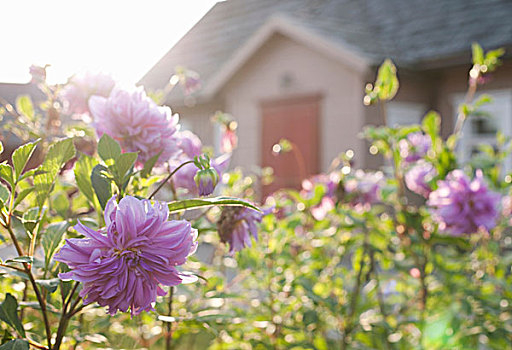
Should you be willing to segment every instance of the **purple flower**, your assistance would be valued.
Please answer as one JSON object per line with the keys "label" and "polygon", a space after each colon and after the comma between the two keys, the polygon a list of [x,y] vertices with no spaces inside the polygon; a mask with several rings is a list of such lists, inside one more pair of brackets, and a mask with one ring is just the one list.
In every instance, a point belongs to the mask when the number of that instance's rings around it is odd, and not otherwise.
{"label": "purple flower", "polygon": [[441,231],[455,235],[475,233],[481,228],[489,230],[495,226],[498,215],[498,206],[500,202],[500,195],[489,190],[486,185],[481,171],[477,170],[475,178],[471,180],[466,176],[462,170],[455,170],[448,174],[444,181],[438,181],[438,189],[430,193],[427,204],[432,208],[432,213],[434,218],[439,224]]}
{"label": "purple flower", "polygon": [[344,191],[352,205],[359,209],[367,208],[372,204],[378,202],[379,198],[379,194],[380,184],[383,179],[383,174],[380,172],[365,172],[359,169],[355,172],[354,176],[345,182],[344,187]]}
{"label": "purple flower", "polygon": [[432,142],[430,136],[422,134],[421,132],[416,132],[408,135],[406,139],[400,140],[398,145],[401,157],[408,163],[416,161],[420,159],[427,154],[428,151],[431,147]]}
{"label": "purple flower", "polygon": [[411,191],[416,193],[426,198],[427,198],[432,190],[429,183],[437,174],[436,170],[432,164],[419,160],[405,175],[405,182],[407,186]]}
{"label": "purple flower", "polygon": [[197,171],[194,177],[195,182],[199,191],[199,195],[203,196],[207,196],[213,193],[214,189],[218,182],[219,176],[216,170],[212,168],[208,168]]}
{"label": "purple flower", "polygon": [[[180,155],[170,161],[171,172],[181,164],[192,159],[196,156],[201,156],[202,144],[200,140],[196,135],[189,131],[184,131],[177,134],[178,140],[178,147],[183,151]],[[198,186],[194,178],[198,171],[197,166],[191,163],[184,166],[174,174],[172,180],[176,188],[180,188],[186,190],[189,194],[196,195],[198,194]],[[216,170],[219,177],[227,170],[230,159],[230,154],[225,154],[211,160],[211,166]]]}
{"label": "purple flower", "polygon": [[84,114],[89,113],[89,109],[88,102],[91,96],[95,95],[99,96],[108,97],[115,85],[115,81],[110,76],[103,74],[93,74],[89,72],[84,74],[72,76],[60,94],[60,97],[64,104],[65,112],[69,114]]}
{"label": "purple flower", "polygon": [[189,130],[179,131],[176,135],[178,144],[178,147],[182,150],[182,154],[187,156],[187,158],[191,159],[202,154],[202,143],[199,137],[190,131]]}
{"label": "purple flower", "polygon": [[187,221],[168,221],[169,212],[165,203],[156,202],[152,205],[149,200],[141,200],[128,196],[116,203],[115,197],[111,198],[107,204],[104,215],[106,227],[98,231],[92,230],[79,222],[74,228],[87,238],[67,239],[65,244],[54,258],[68,265],[71,271],[59,274],[60,278],[78,281],[84,284],[79,296],[84,297],[84,304],[97,302],[102,306],[108,306],[110,315],[114,315],[118,310],[124,312],[130,309],[132,315],[151,310],[157,296],[162,296],[166,294],[160,285],[173,286],[180,284],[186,276],[177,271],[175,266],[184,264],[188,256],[195,251],[197,232]]}
{"label": "purple flower", "polygon": [[228,206],[223,208],[220,218],[217,224],[219,235],[222,243],[229,243],[229,251],[232,255],[247,246],[252,247],[251,235],[256,240],[258,240],[258,230],[256,224],[262,221],[263,216],[271,212],[274,209],[269,209],[261,212],[245,207],[230,207]]}
{"label": "purple flower", "polygon": [[178,128],[178,115],[173,116],[170,108],[157,106],[151,99],[147,97],[143,89],[139,89],[131,92],[114,88],[109,97],[92,96],[89,101],[90,110],[95,120],[94,125],[99,136],[105,133],[117,140],[125,152],[139,152],[138,161],[142,165],[152,157],[161,152],[157,165],[176,155],[180,152],[176,135]]}

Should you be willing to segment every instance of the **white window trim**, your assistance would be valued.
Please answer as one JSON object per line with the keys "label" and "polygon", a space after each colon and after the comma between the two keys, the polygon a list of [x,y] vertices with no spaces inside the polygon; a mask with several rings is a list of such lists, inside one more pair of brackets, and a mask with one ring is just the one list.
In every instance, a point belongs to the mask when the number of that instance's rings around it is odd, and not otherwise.
{"label": "white window trim", "polygon": [[386,112],[387,120],[386,122],[388,127],[402,126],[414,124],[420,124],[422,119],[427,111],[427,105],[422,103],[413,102],[397,101],[391,101],[386,104]]}

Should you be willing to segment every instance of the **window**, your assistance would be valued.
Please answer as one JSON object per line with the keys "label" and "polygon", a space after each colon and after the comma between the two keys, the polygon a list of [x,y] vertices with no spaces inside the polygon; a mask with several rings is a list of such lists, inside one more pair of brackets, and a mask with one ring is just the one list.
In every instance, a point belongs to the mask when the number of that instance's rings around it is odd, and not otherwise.
{"label": "window", "polygon": [[[459,142],[458,151],[461,163],[467,162],[474,155],[478,153],[478,146],[482,144],[487,144],[492,146],[496,146],[496,134],[498,130],[507,136],[512,136],[512,90],[496,90],[480,93],[475,98],[476,101],[482,94],[489,94],[492,98],[491,102],[480,107],[479,111],[484,112],[486,115],[478,116],[472,116],[466,120],[462,132],[462,136]],[[456,94],[453,99],[454,112],[456,117],[458,111],[458,107],[464,100],[464,94]],[[505,169],[508,171],[512,169],[512,159],[509,155],[505,161]]]}
{"label": "window", "polygon": [[420,123],[427,109],[425,104],[418,103],[412,102],[402,102],[392,101],[387,104],[386,107],[387,125],[391,127],[408,125]]}

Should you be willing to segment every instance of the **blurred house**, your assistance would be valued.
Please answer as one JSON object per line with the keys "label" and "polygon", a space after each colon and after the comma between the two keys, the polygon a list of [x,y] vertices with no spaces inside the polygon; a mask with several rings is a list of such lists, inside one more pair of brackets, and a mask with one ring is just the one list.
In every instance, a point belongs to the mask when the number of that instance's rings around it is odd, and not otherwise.
{"label": "blurred house", "polygon": [[[215,5],[139,82],[149,89],[162,89],[167,85],[177,66],[184,66],[200,73],[203,88],[191,96],[185,96],[179,87],[173,88],[166,102],[180,115],[183,124],[198,134],[207,143],[218,143],[218,133],[208,120],[217,109],[232,114],[238,122],[239,147],[234,156],[234,164],[251,169],[252,165],[273,166],[280,185],[297,186],[300,176],[297,163],[293,156],[277,158],[272,155],[272,146],[284,137],[299,145],[308,175],[327,170],[333,158],[346,149],[354,149],[357,167],[370,167],[379,161],[367,151],[367,145],[358,136],[364,125],[384,123],[377,107],[366,107],[362,104],[366,82],[374,82],[377,68],[387,56],[397,64],[401,86],[396,99],[387,105],[387,124],[417,123],[429,109],[439,110],[443,117],[443,133],[447,135],[453,127],[457,105],[463,98],[471,65],[471,43],[477,41],[486,49],[512,46],[512,2],[501,0],[269,0],[229,0]],[[482,89],[495,95],[495,103],[487,107],[495,118],[468,123],[461,146],[461,156],[464,160],[479,142],[493,142],[496,129],[512,136],[512,60],[506,55],[504,63]]]}
{"label": "blurred house", "polygon": [[[42,91],[34,84],[28,83],[24,84],[16,83],[0,83],[0,106],[4,108],[10,105],[10,106],[15,109],[17,97],[24,95],[30,96],[30,97],[36,107],[46,99]],[[2,123],[0,123],[0,140],[3,144],[4,150],[0,156],[0,162],[11,159],[11,154],[17,147],[23,143],[23,141],[10,131],[5,122],[13,117],[8,110],[2,117]]]}

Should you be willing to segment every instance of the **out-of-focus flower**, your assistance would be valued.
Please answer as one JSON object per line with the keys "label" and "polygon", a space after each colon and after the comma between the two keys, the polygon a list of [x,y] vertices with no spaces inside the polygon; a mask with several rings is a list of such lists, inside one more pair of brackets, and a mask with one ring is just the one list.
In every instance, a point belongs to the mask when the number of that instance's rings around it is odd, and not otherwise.
{"label": "out-of-focus flower", "polygon": [[360,209],[364,209],[379,201],[379,194],[380,184],[383,179],[383,175],[382,172],[365,172],[362,170],[358,169],[355,173],[353,177],[349,178],[344,184],[344,194],[352,205]]}
{"label": "out-of-focus flower", "polygon": [[176,67],[175,71],[175,75],[171,79],[171,83],[179,82],[185,94],[186,95],[190,95],[199,90],[202,86],[199,74],[196,72],[183,67]]}
{"label": "out-of-focus flower", "polygon": [[432,208],[432,213],[435,220],[439,223],[439,227],[441,231],[454,235],[469,234],[477,232],[481,228],[489,230],[495,226],[498,215],[498,206],[500,202],[500,195],[488,189],[483,177],[482,172],[478,170],[474,179],[470,180],[462,170],[454,170],[442,181],[438,181],[438,189],[430,193],[427,204]]}
{"label": "out-of-focus flower", "polygon": [[81,75],[75,75],[70,78],[60,94],[60,98],[64,105],[65,112],[69,114],[84,114],[89,113],[89,109],[88,102],[91,96],[95,95],[99,96],[108,97],[115,85],[115,81],[108,75],[99,73],[97,74],[87,72]]}
{"label": "out-of-focus flower", "polygon": [[411,191],[416,193],[426,198],[427,198],[432,190],[429,183],[437,174],[437,172],[433,165],[420,159],[411,169],[409,169],[405,175],[405,182],[407,186]]}
{"label": "out-of-focus flower", "polygon": [[230,114],[219,111],[217,111],[212,118],[212,122],[220,124],[221,130],[221,134],[220,149],[222,153],[232,153],[238,144],[238,137],[236,133],[237,127],[238,129],[238,124],[233,118]]}
{"label": "out-of-focus flower", "polygon": [[142,88],[131,92],[114,88],[109,97],[93,96],[89,99],[89,107],[94,119],[94,124],[98,137],[105,133],[117,140],[125,152],[139,152],[138,161],[142,165],[152,157],[161,152],[157,165],[181,153],[176,135],[179,128],[177,115],[172,115],[171,108],[158,106],[147,96]]}
{"label": "out-of-focus flower", "polygon": [[223,208],[220,218],[217,224],[219,235],[222,243],[229,243],[229,251],[231,255],[241,250],[246,246],[250,247],[252,246],[251,235],[256,240],[258,240],[258,232],[257,223],[261,222],[264,215],[270,213],[273,209],[268,209],[263,212],[259,212],[253,209],[245,207],[230,207],[228,206]]}
{"label": "out-of-focus flower", "polygon": [[160,285],[173,286],[182,283],[187,276],[179,272],[175,267],[185,263],[189,255],[195,252],[197,232],[187,221],[168,221],[169,212],[166,204],[158,202],[153,204],[148,200],[140,200],[127,195],[117,204],[114,196],[108,201],[104,214],[106,227],[98,231],[92,230],[79,222],[74,228],[87,238],[67,239],[65,244],[54,258],[68,265],[71,270],[58,276],[63,279],[71,279],[84,283],[80,295],[84,300],[84,304],[97,302],[102,306],[109,306],[108,312],[113,315],[118,311],[126,312],[130,308],[132,316],[153,309],[151,304],[156,301],[156,297],[167,294]]}
{"label": "out-of-focus flower", "polygon": [[309,199],[314,196],[315,188],[319,185],[323,186],[325,191],[319,203],[311,208],[311,213],[316,220],[323,220],[328,212],[333,209],[334,209],[336,201],[336,194],[340,179],[339,173],[334,172],[329,174],[319,174],[303,181],[302,184],[301,196],[304,198]]}
{"label": "out-of-focus flower", "polygon": [[[175,169],[183,163],[187,161],[193,160],[193,158],[202,154],[202,144],[200,140],[196,135],[189,131],[185,131],[177,133],[178,143],[178,147],[183,151],[180,155],[170,161],[170,165],[171,171]],[[198,186],[194,178],[198,171],[199,170],[196,165],[192,163],[185,165],[174,174],[172,180],[176,188],[185,189],[190,195],[199,195]],[[230,158],[230,154],[224,154],[211,160],[211,167],[216,170],[219,177],[226,171],[229,165]]]}
{"label": "out-of-focus flower", "polygon": [[47,75],[46,70],[49,65],[42,66],[32,65],[29,68],[29,72],[31,76],[31,83],[34,84],[43,83],[46,81],[46,77]]}
{"label": "out-of-focus flower", "polygon": [[425,135],[420,132],[416,132],[408,135],[406,139],[400,140],[398,145],[401,157],[408,163],[416,161],[420,159],[425,156],[431,147],[432,143],[431,139],[429,135]]}
{"label": "out-of-focus flower", "polygon": [[502,208],[501,213],[503,217],[508,219],[509,224],[512,224],[512,196],[508,195],[506,195],[502,197],[501,206]]}
{"label": "out-of-focus flower", "polygon": [[177,133],[176,135],[178,142],[178,147],[182,150],[182,154],[186,156],[191,159],[202,154],[202,143],[199,137],[190,131],[188,130],[184,130]]}

